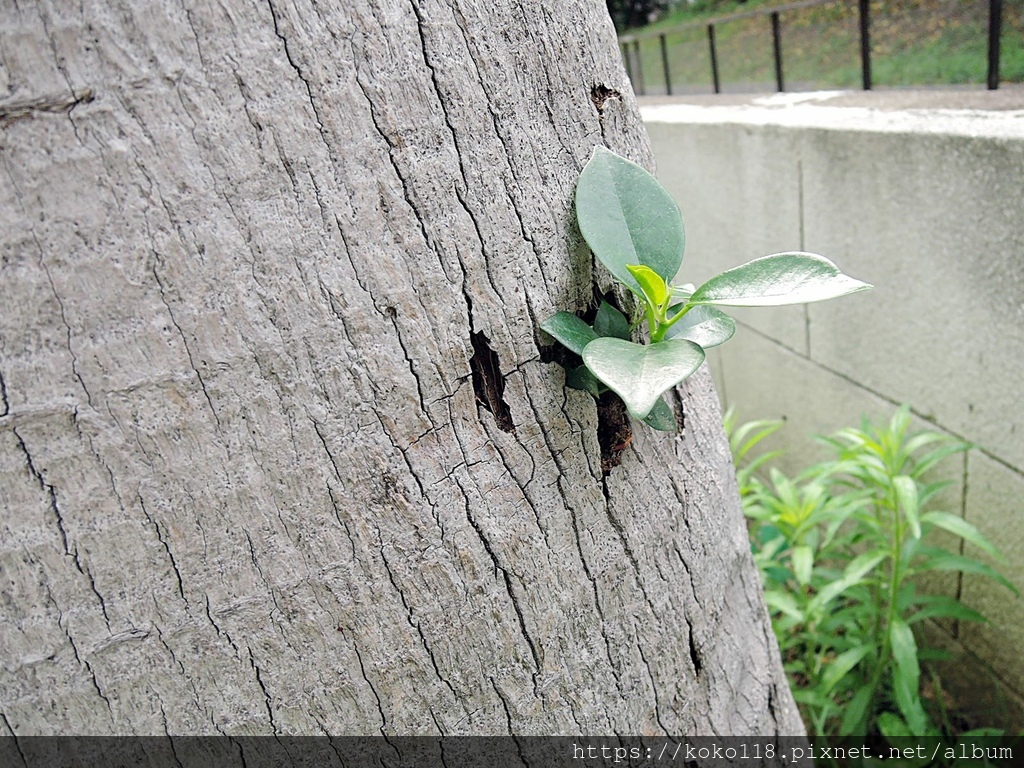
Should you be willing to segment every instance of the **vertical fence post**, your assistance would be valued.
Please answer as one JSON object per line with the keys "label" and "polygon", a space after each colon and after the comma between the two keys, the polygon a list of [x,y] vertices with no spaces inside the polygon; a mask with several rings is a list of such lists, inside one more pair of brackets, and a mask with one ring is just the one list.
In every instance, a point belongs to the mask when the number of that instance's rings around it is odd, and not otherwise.
{"label": "vertical fence post", "polygon": [[870,52],[870,0],[859,0],[859,17],[861,50],[862,82],[864,90],[871,90],[872,86]]}
{"label": "vertical fence post", "polygon": [[777,90],[779,92],[784,92],[784,87],[781,40],[780,19],[779,11],[775,11],[770,14],[772,34],[775,71]]}
{"label": "vertical fence post", "polygon": [[671,84],[671,80],[666,38],[666,34],[661,34],[659,37],[665,86],[667,95],[672,95]]}
{"label": "vertical fence post", "polygon": [[634,49],[636,60],[636,80],[634,84],[635,92],[640,95],[646,95],[643,71],[643,68],[639,37],[634,42]]}
{"label": "vertical fence post", "polygon": [[714,93],[718,95],[721,91],[716,51],[714,25],[710,23],[707,27],[707,32],[709,47],[711,69]]}
{"label": "vertical fence post", "polygon": [[989,0],[988,58],[987,81],[987,90],[995,90],[999,88],[1000,74],[999,70],[1000,62],[1000,43],[1002,8],[1002,0]]}
{"label": "vertical fence post", "polygon": [[628,42],[620,44],[620,51],[622,55],[628,79],[632,85],[634,78],[629,45]]}

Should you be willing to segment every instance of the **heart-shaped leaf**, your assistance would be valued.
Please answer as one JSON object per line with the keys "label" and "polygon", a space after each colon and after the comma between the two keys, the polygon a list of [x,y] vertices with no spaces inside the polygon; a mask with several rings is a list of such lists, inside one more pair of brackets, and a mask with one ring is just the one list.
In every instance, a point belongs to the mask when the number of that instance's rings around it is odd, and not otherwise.
{"label": "heart-shaped leaf", "polygon": [[768,255],[721,273],[700,286],[688,300],[691,305],[710,304],[732,306],[773,306],[821,301],[868,289],[872,286],[843,274],[831,261],[813,253],[794,252]]}
{"label": "heart-shaped leaf", "polygon": [[541,322],[540,327],[570,350],[578,355],[582,355],[583,349],[592,341],[598,337],[597,333],[581,319],[570,313],[562,311],[555,314]]}
{"label": "heart-shaped leaf", "polygon": [[581,233],[592,251],[616,278],[636,293],[642,295],[640,286],[626,268],[630,264],[648,266],[668,282],[673,279],[681,264],[685,239],[681,215],[673,198],[649,172],[599,145],[580,175],[575,194],[576,215]]}
{"label": "heart-shaped leaf", "polygon": [[[669,329],[666,337],[688,339],[706,349],[719,345],[730,339],[735,334],[735,322],[732,317],[710,306],[701,305],[693,307]],[[674,307],[669,313],[670,317],[677,311]]]}
{"label": "heart-shaped leaf", "polygon": [[679,428],[674,413],[669,405],[661,398],[659,398],[650,412],[643,420],[644,423],[656,430],[668,432],[674,432]]}
{"label": "heart-shaped leaf", "polygon": [[676,339],[646,345],[641,345],[615,338],[599,338],[587,345],[583,352],[584,362],[595,376],[620,396],[633,416],[642,420],[650,413],[662,394],[691,375],[704,360],[704,350],[689,340]]}
{"label": "heart-shaped leaf", "polygon": [[598,336],[608,336],[630,340],[630,325],[628,320],[622,312],[606,301],[602,301],[595,318],[593,327]]}

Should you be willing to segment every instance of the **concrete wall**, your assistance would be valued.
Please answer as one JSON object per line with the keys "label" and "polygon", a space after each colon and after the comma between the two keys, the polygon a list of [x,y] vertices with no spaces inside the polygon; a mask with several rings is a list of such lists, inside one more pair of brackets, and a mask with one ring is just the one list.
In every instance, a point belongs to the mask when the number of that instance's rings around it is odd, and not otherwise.
{"label": "concrete wall", "polygon": [[[787,469],[794,471],[826,456],[808,437],[859,423],[861,415],[888,420],[897,404],[910,402],[918,427],[938,430],[975,443],[978,448],[946,462],[941,471],[956,481],[941,501],[979,527],[1008,557],[1000,572],[1024,590],[1024,130],[1024,111],[906,110],[812,104],[784,105],[772,98],[727,107],[663,102],[642,106],[662,181],[679,201],[687,229],[687,248],[681,278],[695,283],[756,256],[784,250],[810,250],[830,257],[848,274],[874,284],[876,289],[822,304],[735,312],[740,324],[735,339],[708,357],[724,403],[736,406],[741,419],[783,418]],[[967,661],[945,667],[945,680],[984,720],[1024,726],[1024,601],[985,579],[948,577],[937,581],[990,618],[990,623],[931,628],[932,640],[965,653]]]}

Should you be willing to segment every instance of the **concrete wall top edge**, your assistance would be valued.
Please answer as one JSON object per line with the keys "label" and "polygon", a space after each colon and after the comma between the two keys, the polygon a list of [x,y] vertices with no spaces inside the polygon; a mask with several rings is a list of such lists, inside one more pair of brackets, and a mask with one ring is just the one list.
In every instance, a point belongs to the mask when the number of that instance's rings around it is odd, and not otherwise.
{"label": "concrete wall top edge", "polygon": [[648,123],[687,124],[727,124],[885,133],[954,135],[981,138],[1024,140],[1024,110],[989,111],[966,109],[925,109],[883,110],[864,107],[840,107],[806,103],[792,103],[786,106],[763,106],[755,104],[717,105],[682,103],[641,104],[642,119]]}

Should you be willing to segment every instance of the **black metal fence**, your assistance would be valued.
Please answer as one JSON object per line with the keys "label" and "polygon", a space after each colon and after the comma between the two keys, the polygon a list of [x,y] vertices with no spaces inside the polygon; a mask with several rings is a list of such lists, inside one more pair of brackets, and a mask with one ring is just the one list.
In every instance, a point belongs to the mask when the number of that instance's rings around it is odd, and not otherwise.
{"label": "black metal fence", "polygon": [[[804,9],[844,2],[856,2],[857,8],[861,86],[865,90],[872,90],[872,45],[871,41],[872,19],[870,0],[801,0],[783,5],[741,12],[682,24],[653,31],[643,31],[619,36],[619,43],[628,73],[635,92],[640,95],[646,95],[641,47],[642,42],[658,41],[661,69],[667,95],[673,94],[668,35],[705,28],[710,66],[711,82],[714,93],[721,93],[722,83],[719,54],[715,33],[716,27],[745,19],[768,18],[766,31],[770,31],[776,90],[781,92],[785,91],[783,44],[781,20],[783,16]],[[1002,28],[1003,0],[978,0],[987,3],[987,70],[986,83],[989,90],[998,89],[1000,81],[1000,44]]]}

